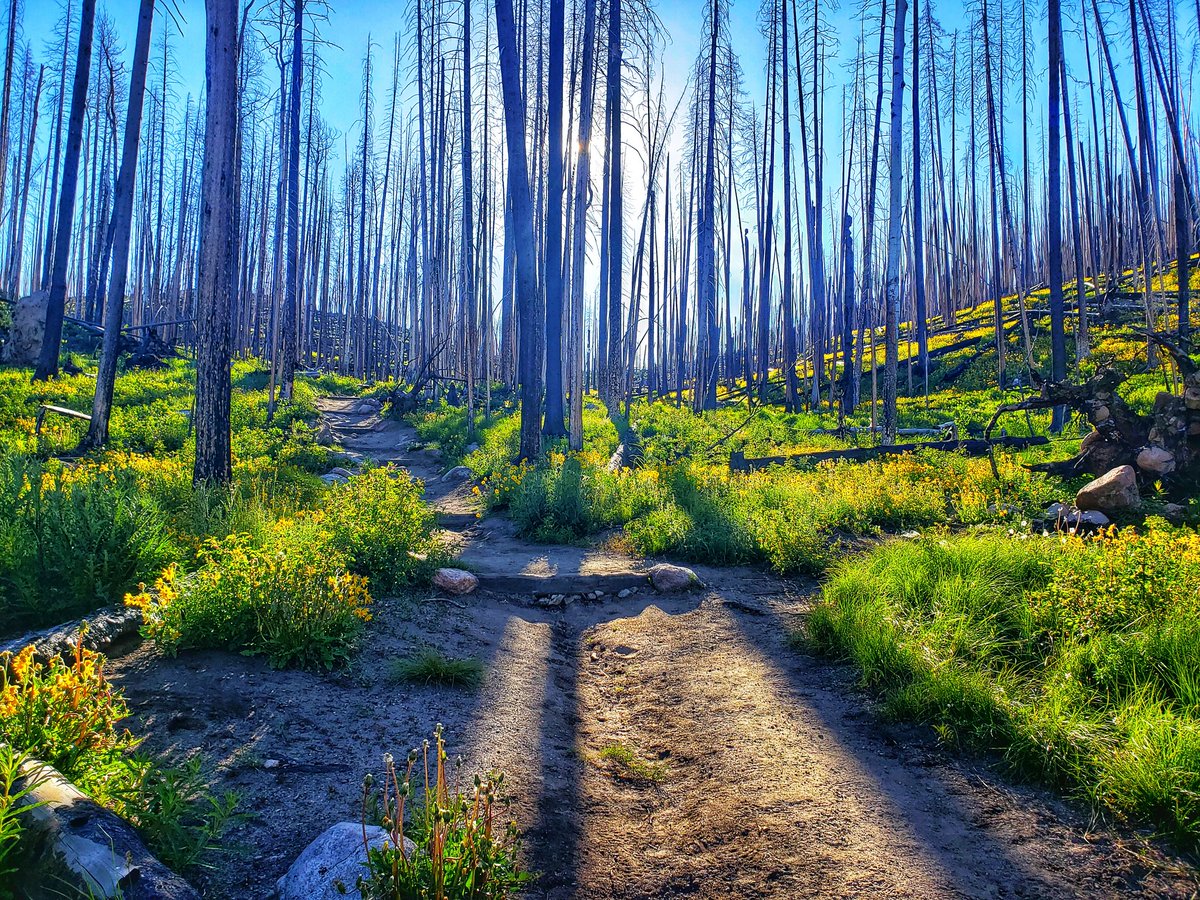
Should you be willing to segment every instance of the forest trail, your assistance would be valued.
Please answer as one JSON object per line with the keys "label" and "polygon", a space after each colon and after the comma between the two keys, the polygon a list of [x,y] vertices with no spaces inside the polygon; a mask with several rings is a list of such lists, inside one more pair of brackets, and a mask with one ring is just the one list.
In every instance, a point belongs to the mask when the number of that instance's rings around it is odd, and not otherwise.
{"label": "forest trail", "polygon": [[[383,752],[405,753],[444,722],[451,754],[465,754],[464,772],[503,769],[531,868],[542,873],[527,895],[534,898],[1079,897],[1192,897],[1200,887],[1193,871],[1139,837],[1090,824],[1080,811],[1037,789],[1009,785],[986,763],[957,760],[941,750],[924,730],[882,724],[853,686],[853,672],[806,656],[789,645],[788,636],[809,609],[814,585],[746,568],[696,568],[708,587],[681,594],[637,593],[548,610],[527,594],[482,589],[469,597],[383,600],[351,670],[330,676],[270,670],[262,660],[211,651],[164,659],[147,644],[113,661],[113,680],[126,691],[136,724],[153,749],[203,753],[220,765],[224,783],[242,793],[250,818],[234,830],[228,854],[202,879],[206,897],[263,900],[302,848],[331,824],[359,816],[362,775],[379,769]],[[349,411],[342,401],[322,401],[322,411],[347,450],[409,467],[442,512],[461,512],[470,488],[438,481],[442,468],[428,454],[408,452],[411,428]],[[486,518],[465,529],[462,541],[471,561],[489,569],[542,558],[586,574],[603,552],[529,544]],[[488,673],[480,690],[396,684],[389,677],[392,661],[424,646],[485,661]],[[499,564],[487,562],[492,547],[503,549]],[[639,561],[615,557],[618,565],[638,568]]]}

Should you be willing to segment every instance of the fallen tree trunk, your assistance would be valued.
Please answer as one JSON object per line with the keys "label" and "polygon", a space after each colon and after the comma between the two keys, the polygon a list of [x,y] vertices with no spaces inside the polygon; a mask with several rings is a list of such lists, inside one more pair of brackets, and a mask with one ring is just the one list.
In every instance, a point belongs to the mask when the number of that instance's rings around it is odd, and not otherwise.
{"label": "fallen tree trunk", "polygon": [[1169,489],[1179,489],[1196,480],[1200,458],[1200,369],[1187,352],[1169,337],[1151,332],[1138,332],[1165,351],[1176,364],[1182,377],[1182,395],[1159,391],[1150,416],[1132,410],[1117,391],[1126,377],[1112,368],[1102,370],[1081,385],[1068,382],[1048,382],[1041,384],[1039,396],[998,407],[984,432],[987,438],[1003,414],[1065,406],[1083,415],[1095,429],[1084,438],[1079,454],[1068,460],[1036,465],[1033,469],[1068,477],[1085,473],[1098,476],[1122,465],[1132,465],[1143,482],[1161,480]]}
{"label": "fallen tree trunk", "polygon": [[78,896],[130,900],[199,900],[199,894],[186,881],[163,865],[148,850],[131,825],[78,790],[57,771],[32,759],[23,764],[14,790],[27,792],[16,802],[26,808],[20,818],[22,833],[19,847],[18,896],[33,900]]}
{"label": "fallen tree trunk", "polygon": [[732,453],[729,461],[730,470],[736,472],[748,472],[776,465],[838,461],[864,462],[881,457],[921,451],[960,452],[973,456],[988,455],[994,448],[1019,449],[1049,444],[1048,438],[1041,436],[1026,437],[1003,437],[995,439],[974,439],[938,441],[830,451],[824,451],[758,458],[746,458],[742,452]]}

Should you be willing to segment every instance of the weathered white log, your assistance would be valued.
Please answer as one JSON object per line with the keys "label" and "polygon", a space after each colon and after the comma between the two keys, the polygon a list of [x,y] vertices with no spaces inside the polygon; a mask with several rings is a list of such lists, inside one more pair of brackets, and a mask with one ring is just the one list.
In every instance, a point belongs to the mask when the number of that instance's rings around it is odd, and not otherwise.
{"label": "weathered white log", "polygon": [[18,895],[29,900],[47,900],[69,896],[87,896],[105,900],[119,897],[123,900],[200,900],[195,889],[151,854],[131,825],[78,790],[55,769],[31,759],[24,764],[15,789],[32,788],[17,803],[28,808],[21,816],[22,833],[17,877]]}

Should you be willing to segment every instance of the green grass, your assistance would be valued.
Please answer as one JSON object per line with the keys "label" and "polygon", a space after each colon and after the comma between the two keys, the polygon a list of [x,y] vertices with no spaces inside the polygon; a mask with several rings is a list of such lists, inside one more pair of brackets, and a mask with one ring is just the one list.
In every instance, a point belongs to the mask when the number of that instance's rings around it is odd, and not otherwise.
{"label": "green grass", "polygon": [[667,766],[661,762],[648,761],[641,757],[636,750],[622,743],[614,743],[601,749],[598,754],[598,759],[609,764],[615,776],[623,780],[642,783],[658,783],[667,776]]}
{"label": "green grass", "polygon": [[1194,531],[1170,529],[1159,520],[1139,534],[1130,528],[1102,539],[1021,537],[989,532],[890,541],[836,567],[804,629],[809,648],[856,664],[865,687],[880,696],[884,716],[930,724],[947,744],[999,755],[1022,777],[1052,784],[1115,817],[1152,825],[1189,851],[1200,847],[1200,537]]}
{"label": "green grass", "polygon": [[477,658],[459,658],[448,656],[435,649],[426,649],[414,655],[393,660],[388,673],[391,681],[426,685],[475,689],[482,684],[485,674],[485,665]]}

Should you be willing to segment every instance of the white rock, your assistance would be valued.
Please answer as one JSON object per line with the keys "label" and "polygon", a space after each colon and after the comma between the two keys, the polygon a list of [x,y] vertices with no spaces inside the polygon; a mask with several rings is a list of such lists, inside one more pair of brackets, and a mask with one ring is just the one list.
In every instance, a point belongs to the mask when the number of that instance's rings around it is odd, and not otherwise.
{"label": "white rock", "polygon": [[469,480],[472,476],[472,470],[463,464],[452,468],[445,473],[440,479],[444,482],[456,482]]}
{"label": "white rock", "polygon": [[478,586],[478,578],[473,574],[465,570],[454,568],[440,568],[434,573],[433,584],[443,590],[456,595],[465,595],[474,591]]}
{"label": "white rock", "polygon": [[667,564],[658,564],[651,568],[648,574],[651,582],[655,589],[662,592],[673,592],[685,590],[694,585],[701,585],[700,580],[692,570],[686,567]]}
{"label": "white rock", "polygon": [[[390,842],[389,833],[379,826],[366,826],[366,843],[363,842],[364,827],[358,822],[341,822],[328,829],[308,846],[276,884],[276,893],[279,900],[337,900],[356,895],[355,885],[359,876],[366,874],[367,845],[373,848],[383,847]],[[403,838],[408,852],[415,852],[415,845],[407,838]]]}

